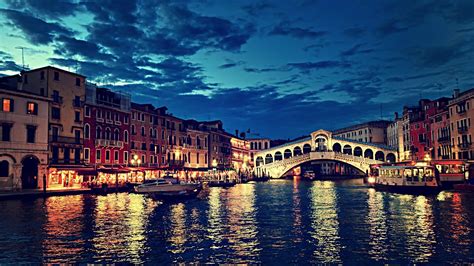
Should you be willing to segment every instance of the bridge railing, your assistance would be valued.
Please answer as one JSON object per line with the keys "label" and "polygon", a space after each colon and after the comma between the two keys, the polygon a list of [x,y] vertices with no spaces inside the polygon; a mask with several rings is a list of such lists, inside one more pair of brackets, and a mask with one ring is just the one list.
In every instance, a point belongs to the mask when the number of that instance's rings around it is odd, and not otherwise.
{"label": "bridge railing", "polygon": [[334,159],[344,161],[348,161],[357,163],[370,164],[376,164],[382,162],[377,160],[342,153],[330,151],[324,152],[318,152],[312,151],[314,152],[299,155],[295,156],[285,159],[274,161],[271,163],[264,164],[257,167],[272,167],[285,166],[290,164],[292,165],[296,163],[306,161],[310,159],[323,159],[332,160]]}

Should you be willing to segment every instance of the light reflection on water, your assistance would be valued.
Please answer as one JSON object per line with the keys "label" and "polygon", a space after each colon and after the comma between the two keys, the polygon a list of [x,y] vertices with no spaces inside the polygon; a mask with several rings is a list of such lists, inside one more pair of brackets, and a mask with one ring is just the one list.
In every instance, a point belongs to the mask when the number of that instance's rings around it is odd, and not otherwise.
{"label": "light reflection on water", "polygon": [[415,263],[474,262],[474,195],[449,192],[443,192],[436,197],[412,196],[382,193],[351,182],[307,181],[295,179],[290,181],[272,181],[267,183],[243,184],[228,189],[212,188],[202,194],[199,199],[175,203],[158,202],[141,195],[121,193],[104,196],[84,195],[60,197],[52,197],[45,199],[0,201],[0,263],[77,262],[120,262],[169,264],[174,262],[247,263],[299,264],[304,263],[396,263]]}

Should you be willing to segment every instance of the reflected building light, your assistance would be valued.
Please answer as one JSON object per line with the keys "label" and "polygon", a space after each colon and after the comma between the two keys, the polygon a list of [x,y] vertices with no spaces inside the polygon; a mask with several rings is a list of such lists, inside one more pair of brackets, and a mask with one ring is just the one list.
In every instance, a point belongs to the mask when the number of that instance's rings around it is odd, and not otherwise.
{"label": "reflected building light", "polygon": [[337,200],[335,188],[333,182],[323,181],[314,181],[311,190],[312,212],[311,218],[312,220],[311,224],[312,230],[310,233],[314,241],[313,241],[315,248],[313,255],[318,262],[327,263],[336,263],[341,262],[340,254],[342,247],[339,234],[339,224],[337,210]]}
{"label": "reflected building light", "polygon": [[368,216],[366,220],[369,228],[369,234],[370,239],[369,244],[370,247],[369,254],[371,258],[377,261],[386,261],[388,258],[388,247],[387,238],[388,232],[386,218],[383,201],[383,194],[374,190],[376,189],[368,189]]}

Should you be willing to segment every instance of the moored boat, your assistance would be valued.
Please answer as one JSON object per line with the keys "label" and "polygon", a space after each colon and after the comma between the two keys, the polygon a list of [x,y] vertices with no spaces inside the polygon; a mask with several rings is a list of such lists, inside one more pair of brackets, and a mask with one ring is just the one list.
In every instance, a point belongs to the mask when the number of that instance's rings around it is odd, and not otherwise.
{"label": "moored boat", "polygon": [[438,194],[441,190],[439,179],[433,166],[400,165],[382,165],[378,167],[378,172],[377,176],[370,176],[368,180],[369,181],[369,185],[374,187],[378,190],[404,194]]}
{"label": "moored boat", "polygon": [[170,182],[163,179],[159,179],[154,182],[146,183],[135,187],[134,192],[142,194],[148,194],[154,198],[168,198],[172,199],[183,198],[189,198],[197,196],[201,190],[201,184],[174,184]]}
{"label": "moored boat", "polygon": [[236,185],[236,183],[235,181],[221,180],[212,180],[208,182],[208,186],[211,187],[221,187],[225,188],[232,187]]}

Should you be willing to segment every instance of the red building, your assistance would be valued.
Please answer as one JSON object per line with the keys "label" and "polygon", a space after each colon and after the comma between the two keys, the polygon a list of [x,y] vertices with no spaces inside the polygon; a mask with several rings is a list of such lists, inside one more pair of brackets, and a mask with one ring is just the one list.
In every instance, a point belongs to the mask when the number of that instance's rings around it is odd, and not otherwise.
{"label": "red building", "polygon": [[410,132],[411,154],[412,160],[423,160],[429,158],[433,158],[437,149],[434,144],[439,145],[438,140],[433,134],[431,128],[434,121],[434,117],[443,112],[445,112],[450,98],[443,97],[435,100],[424,99],[420,100],[418,108],[414,109],[417,113],[413,117],[409,124]]}
{"label": "red building", "polygon": [[88,83],[86,91],[86,101],[84,109],[84,156],[86,163],[90,165],[110,167],[127,166],[129,161],[130,147],[130,95],[116,92],[103,88],[98,88],[94,85]]}

